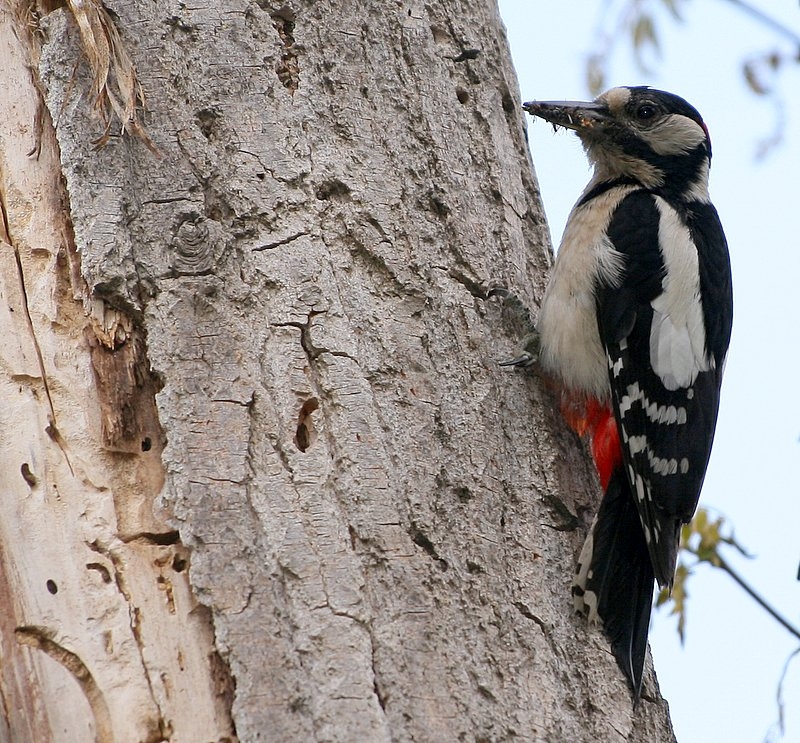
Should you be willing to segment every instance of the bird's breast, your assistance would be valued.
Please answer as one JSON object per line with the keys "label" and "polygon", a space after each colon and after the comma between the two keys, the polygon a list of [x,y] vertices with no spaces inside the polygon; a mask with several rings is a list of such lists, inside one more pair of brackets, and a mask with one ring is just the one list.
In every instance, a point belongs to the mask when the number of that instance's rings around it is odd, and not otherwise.
{"label": "bird's breast", "polygon": [[[570,214],[538,317],[537,326],[541,342],[540,360],[546,370],[560,379],[571,390],[604,400],[609,397],[608,364],[598,331],[595,296],[598,282],[616,283],[623,269],[623,256],[614,249],[607,235],[608,226],[614,211],[622,200],[636,186],[623,185],[613,187],[584,203],[579,202]],[[597,185],[590,182],[586,192]]]}

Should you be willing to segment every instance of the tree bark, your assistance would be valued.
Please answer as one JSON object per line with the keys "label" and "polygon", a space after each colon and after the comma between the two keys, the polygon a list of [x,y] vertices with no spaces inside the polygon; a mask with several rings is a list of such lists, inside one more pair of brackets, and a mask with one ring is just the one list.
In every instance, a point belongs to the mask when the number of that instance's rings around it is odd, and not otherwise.
{"label": "tree bark", "polygon": [[[0,194],[2,206],[0,394],[6,433],[0,440],[5,487],[0,507],[2,701],[0,740],[17,741],[670,741],[674,736],[652,672],[636,709],[601,632],[572,615],[569,591],[575,556],[600,493],[581,443],[567,431],[541,378],[498,368],[518,340],[514,318],[486,293],[495,284],[509,287],[534,308],[552,255],[526,143],[518,87],[494,2],[261,1],[202,4],[85,1],[54,9],[6,4],[0,16],[0,85],[7,95],[0,123]],[[106,88],[123,110],[133,64],[147,103],[142,127],[133,118],[106,131],[91,73],[109,62]]]}

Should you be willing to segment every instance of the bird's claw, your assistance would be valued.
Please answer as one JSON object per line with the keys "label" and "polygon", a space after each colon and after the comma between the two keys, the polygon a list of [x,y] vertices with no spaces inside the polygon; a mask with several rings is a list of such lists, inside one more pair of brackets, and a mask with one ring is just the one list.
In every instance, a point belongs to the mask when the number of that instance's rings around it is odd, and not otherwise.
{"label": "bird's claw", "polygon": [[523,368],[530,366],[535,363],[536,359],[527,353],[525,353],[515,358],[500,362],[498,362],[499,366],[505,367],[508,366],[513,366]]}
{"label": "bird's claw", "polygon": [[498,363],[501,366],[511,366],[521,368],[527,368],[535,364],[539,360],[540,342],[540,336],[535,330],[523,339],[522,352],[518,357],[504,361]]}
{"label": "bird's claw", "polygon": [[487,292],[487,297],[497,297],[501,299],[505,307],[509,309],[517,324],[521,324],[526,334],[521,345],[521,354],[515,358],[499,362],[500,367],[510,366],[524,369],[533,365],[539,360],[540,338],[535,328],[528,309],[514,293],[503,287],[494,287]]}

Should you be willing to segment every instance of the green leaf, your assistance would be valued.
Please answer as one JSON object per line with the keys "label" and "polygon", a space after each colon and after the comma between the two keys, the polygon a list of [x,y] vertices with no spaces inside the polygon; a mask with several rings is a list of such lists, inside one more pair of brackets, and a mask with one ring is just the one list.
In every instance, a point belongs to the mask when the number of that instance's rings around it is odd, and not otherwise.
{"label": "green leaf", "polygon": [[688,579],[692,572],[690,567],[681,561],[677,567],[671,593],[666,587],[660,590],[656,599],[656,607],[661,607],[671,604],[669,615],[678,617],[677,628],[682,645],[685,640],[685,628],[686,624],[688,591],[686,586]]}

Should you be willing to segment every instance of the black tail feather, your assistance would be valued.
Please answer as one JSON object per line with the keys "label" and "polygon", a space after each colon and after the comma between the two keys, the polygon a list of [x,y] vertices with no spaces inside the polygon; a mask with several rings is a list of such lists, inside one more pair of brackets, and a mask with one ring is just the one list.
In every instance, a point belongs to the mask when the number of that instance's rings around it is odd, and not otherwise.
{"label": "black tail feather", "polygon": [[577,609],[588,614],[590,619],[599,618],[621,668],[629,680],[636,699],[640,696],[654,586],[654,573],[635,501],[623,469],[619,467],[612,475],[597,515],[580,557],[573,592]]}

